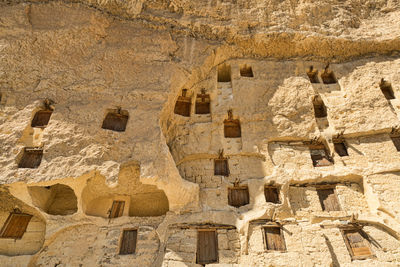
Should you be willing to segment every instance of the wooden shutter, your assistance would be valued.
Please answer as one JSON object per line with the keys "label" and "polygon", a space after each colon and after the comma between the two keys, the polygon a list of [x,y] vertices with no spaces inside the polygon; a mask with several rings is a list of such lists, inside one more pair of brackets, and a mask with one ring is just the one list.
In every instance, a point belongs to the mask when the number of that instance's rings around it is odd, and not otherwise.
{"label": "wooden shutter", "polygon": [[42,158],[43,154],[43,150],[41,149],[29,148],[25,148],[21,159],[18,165],[18,168],[38,168],[40,165]]}
{"label": "wooden shutter", "polygon": [[286,249],[285,244],[282,233],[280,227],[265,227],[264,229],[265,233],[266,249],[268,250],[272,250],[285,251]]}
{"label": "wooden shutter", "polygon": [[136,250],[137,236],[137,230],[123,230],[122,237],[120,245],[120,252],[119,254],[123,255],[130,254],[134,254]]}
{"label": "wooden shutter", "polygon": [[207,94],[198,94],[196,99],[195,112],[197,114],[209,114],[210,112],[210,96]]}
{"label": "wooden shutter", "polygon": [[114,218],[121,217],[123,214],[124,209],[125,201],[113,201],[113,202],[110,213],[109,218]]}
{"label": "wooden shutter", "polygon": [[278,189],[275,187],[271,187],[269,186],[264,188],[264,193],[266,201],[266,202],[279,203],[279,196]]}
{"label": "wooden shutter", "polygon": [[174,113],[183,116],[190,117],[191,103],[191,98],[189,97],[179,96],[177,101],[176,102],[174,110]]}
{"label": "wooden shutter", "polygon": [[229,172],[228,163],[227,159],[215,159],[214,162],[214,175],[216,175],[229,176]]}
{"label": "wooden shutter", "polygon": [[104,129],[120,132],[121,132],[125,131],[127,123],[129,116],[127,115],[125,115],[111,112],[107,114],[106,117],[103,122],[102,127]]}
{"label": "wooden shutter", "polygon": [[205,264],[214,263],[218,262],[218,254],[217,235],[216,231],[198,231],[197,249],[196,262],[198,264]]}
{"label": "wooden shutter", "polygon": [[392,141],[396,148],[398,152],[399,150],[400,152],[400,137],[391,137]]}
{"label": "wooden shutter", "polygon": [[355,257],[363,257],[372,255],[372,252],[370,248],[369,243],[360,233],[358,230],[345,230],[344,232],[346,243],[350,251],[350,254]]}
{"label": "wooden shutter", "polygon": [[236,119],[237,120],[225,120],[224,123],[224,134],[225,138],[240,138],[241,136],[241,132],[240,121]]}
{"label": "wooden shutter", "polygon": [[21,239],[23,235],[26,231],[28,225],[32,217],[32,215],[27,214],[23,214],[11,213],[7,219],[2,229],[0,234],[1,238],[8,238]]}
{"label": "wooden shutter", "polygon": [[42,110],[37,112],[36,112],[33,119],[31,123],[31,127],[46,127],[50,119],[52,112],[51,110]]}
{"label": "wooden shutter", "polygon": [[249,192],[247,187],[242,187],[238,188],[229,188],[228,191],[228,204],[231,206],[238,207],[243,206],[249,204]]}
{"label": "wooden shutter", "polygon": [[334,143],[334,148],[336,152],[340,157],[347,156],[348,156],[347,148],[344,142],[337,142],[339,143]]}
{"label": "wooden shutter", "polygon": [[327,211],[340,211],[340,206],[338,202],[338,200],[336,196],[335,191],[333,188],[330,188],[326,189],[317,189],[317,191],[320,201],[322,209],[322,210]]}

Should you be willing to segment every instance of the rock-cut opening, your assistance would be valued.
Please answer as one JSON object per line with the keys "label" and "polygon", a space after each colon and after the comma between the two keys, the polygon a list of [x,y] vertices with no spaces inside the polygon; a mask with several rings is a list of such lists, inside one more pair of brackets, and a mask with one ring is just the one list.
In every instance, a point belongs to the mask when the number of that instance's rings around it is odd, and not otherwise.
{"label": "rock-cut opening", "polygon": [[77,198],[72,188],[66,185],[60,184],[56,184],[51,186],[33,186],[27,187],[33,202],[33,204],[45,212],[52,215],[69,215],[74,214],[77,210]]}

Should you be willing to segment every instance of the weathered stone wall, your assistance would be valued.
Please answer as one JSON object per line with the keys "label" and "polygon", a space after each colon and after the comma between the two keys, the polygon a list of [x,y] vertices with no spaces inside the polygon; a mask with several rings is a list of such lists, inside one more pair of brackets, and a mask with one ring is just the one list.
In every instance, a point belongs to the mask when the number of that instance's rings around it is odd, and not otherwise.
{"label": "weathered stone wall", "polygon": [[[400,105],[399,0],[370,2],[340,1],[299,2],[291,1],[192,1],[182,0],[160,1],[41,1],[32,1],[0,1],[0,192],[0,227],[15,208],[33,216],[22,239],[17,240],[0,238],[0,266],[196,266],[197,231],[206,225],[216,227],[218,236],[218,262],[206,266],[400,266],[399,154],[390,137],[399,127]],[[340,230],[342,226],[359,226],[368,234],[374,257],[362,260],[352,260]],[[286,247],[284,252],[266,251],[262,227],[271,222],[282,226]],[[334,184],[341,211],[323,211],[315,187],[323,184]],[[119,107],[130,115],[125,132],[101,129],[106,113]],[[18,168],[24,147],[43,147],[43,158],[37,169]],[[249,204],[237,208],[228,205],[228,190],[236,182],[249,188]],[[331,166],[313,167],[309,143],[323,143],[334,162]],[[122,229],[138,229],[135,255],[119,255]],[[328,61],[338,83],[328,84],[310,82],[306,72],[310,65],[322,73]],[[54,100],[54,109],[48,125],[43,128],[32,127],[31,122],[36,112],[42,109],[44,99]],[[225,138],[223,123],[230,108],[241,127],[241,138]],[[183,88],[187,90],[192,103],[189,118],[174,114],[175,103]],[[195,114],[195,97],[204,88],[210,96],[211,114]],[[221,149],[229,165],[229,176],[214,175],[214,161]],[[263,190],[266,185],[278,186],[280,203],[266,202]],[[108,214],[114,200],[123,200],[126,204],[122,217],[109,219]],[[313,99],[319,95],[327,109],[327,118],[315,118]],[[333,141],[339,134],[345,140],[349,156],[340,157],[334,149]],[[395,98],[387,101],[378,86],[382,78],[391,83]],[[219,68],[230,69],[230,82],[217,82]],[[241,77],[240,67],[252,67],[253,77]]]}

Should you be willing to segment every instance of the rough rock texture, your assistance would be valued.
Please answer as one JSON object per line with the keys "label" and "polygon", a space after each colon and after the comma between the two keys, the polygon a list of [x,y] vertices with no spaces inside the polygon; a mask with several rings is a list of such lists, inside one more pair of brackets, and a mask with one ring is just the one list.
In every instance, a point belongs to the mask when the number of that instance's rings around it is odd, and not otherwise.
{"label": "rough rock texture", "polygon": [[[217,259],[205,266],[400,266],[400,155],[392,139],[400,134],[400,4],[399,0],[385,1],[259,1],[118,0],[34,1],[1,0],[0,5],[0,207],[0,266],[199,266],[200,231],[212,231],[215,235]],[[16,212],[33,215],[21,239],[5,238],[10,213]],[[354,257],[345,234],[348,229],[358,229],[372,252],[366,257]],[[124,132],[102,129],[104,118],[120,109],[129,117]],[[26,148],[43,148],[43,156],[38,168],[19,168]],[[36,113],[45,108],[44,99],[51,99],[52,114],[46,127],[33,127],[31,123]],[[120,255],[124,230],[137,230],[135,254]],[[225,138],[224,127],[228,110],[232,110],[233,118],[240,121],[240,138]],[[230,191],[238,186],[248,189],[248,202],[238,208],[228,202]],[[184,117],[173,112],[183,88],[191,100],[190,117]],[[280,230],[285,249],[278,251],[268,247],[270,241],[265,229],[272,226]],[[210,99],[210,114],[195,114],[196,97],[204,88]],[[321,190],[328,187],[333,190],[339,210],[325,210]],[[317,145],[322,146],[329,166],[314,166],[311,156]],[[227,160],[229,175],[215,175],[215,162],[220,156]],[[265,185],[277,188],[277,203],[266,202]],[[332,84],[323,83],[324,68],[328,62],[335,78]],[[316,119],[315,98],[323,102],[327,115]],[[381,79],[391,84],[394,99],[385,99]],[[307,73],[310,64],[318,73],[319,83],[311,83]],[[340,156],[333,144],[340,141],[345,143],[348,155]],[[125,203],[118,218],[111,218],[117,201]],[[222,73],[228,78],[228,82],[217,82]],[[250,66],[253,75],[242,74]]]}

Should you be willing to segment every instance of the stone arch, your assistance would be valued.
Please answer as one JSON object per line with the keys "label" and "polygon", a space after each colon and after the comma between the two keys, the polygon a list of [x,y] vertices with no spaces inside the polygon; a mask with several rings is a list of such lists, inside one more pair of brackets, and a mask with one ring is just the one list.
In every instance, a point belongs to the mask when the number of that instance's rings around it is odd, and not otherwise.
{"label": "stone arch", "polygon": [[66,185],[62,184],[57,184],[50,186],[29,186],[28,189],[30,195],[32,199],[33,204],[45,212],[52,215],[70,215],[76,213],[78,209],[77,206],[77,198],[72,188]]}

